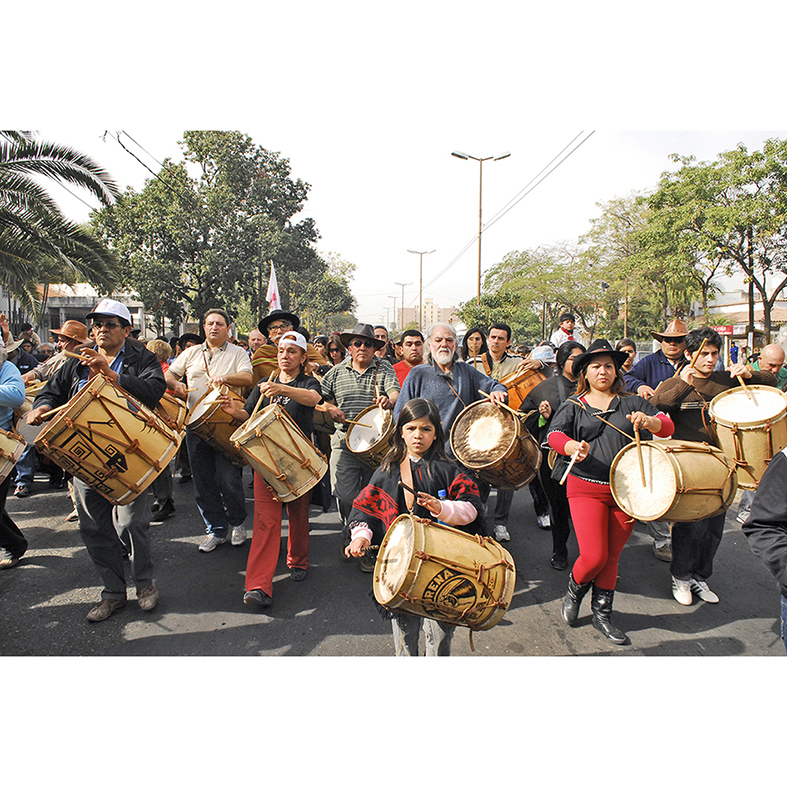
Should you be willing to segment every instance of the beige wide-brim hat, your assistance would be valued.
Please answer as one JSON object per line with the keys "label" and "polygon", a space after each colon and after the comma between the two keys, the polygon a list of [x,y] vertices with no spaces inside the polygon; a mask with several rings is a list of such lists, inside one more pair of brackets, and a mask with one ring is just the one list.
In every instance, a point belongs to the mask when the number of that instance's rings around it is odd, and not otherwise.
{"label": "beige wide-brim hat", "polygon": [[660,333],[653,331],[651,333],[653,337],[659,341],[663,341],[665,337],[668,338],[678,338],[687,336],[689,331],[686,321],[679,319],[675,319],[668,324],[667,328],[664,332]]}

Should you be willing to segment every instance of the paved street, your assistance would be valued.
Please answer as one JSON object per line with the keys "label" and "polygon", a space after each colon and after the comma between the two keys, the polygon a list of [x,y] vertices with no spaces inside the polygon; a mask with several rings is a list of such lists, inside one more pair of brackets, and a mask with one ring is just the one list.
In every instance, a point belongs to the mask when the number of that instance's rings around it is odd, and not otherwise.
{"label": "paved street", "polygon": [[[151,529],[161,602],[151,614],[139,612],[131,590],[128,607],[100,624],[90,624],[83,618],[100,593],[97,576],[82,544],[76,524],[64,521],[71,507],[65,491],[51,489],[39,473],[34,494],[24,500],[9,497],[7,508],[30,542],[29,552],[17,568],[0,573],[0,655],[242,655],[389,656],[394,654],[389,624],[378,615],[369,596],[372,576],[361,572],[355,562],[340,561],[338,515],[312,507],[311,565],[306,581],[292,582],[281,558],[274,588],[274,604],[267,614],[255,613],[241,603],[248,546],[222,546],[210,555],[196,549],[203,537],[191,486],[175,484],[177,514]],[[638,526],[623,553],[613,620],[630,635],[631,646],[612,646],[591,626],[588,601],[583,607],[579,625],[572,630],[563,623],[559,612],[569,573],[550,568],[551,536],[537,527],[528,489],[516,493],[509,525],[512,539],[506,546],[516,561],[517,577],[514,600],[502,623],[489,631],[474,633],[474,652],[466,629],[458,629],[453,650],[456,656],[649,655],[676,656],[785,656],[778,630],[779,594],[773,578],[751,553],[734,517],[735,505],[727,515],[727,527],[710,584],[722,599],[716,606],[697,601],[690,607],[680,607],[671,596],[668,564],[655,560],[646,532]],[[248,467],[243,478],[248,502],[250,532],[253,504]],[[577,555],[572,537],[570,559]]]}

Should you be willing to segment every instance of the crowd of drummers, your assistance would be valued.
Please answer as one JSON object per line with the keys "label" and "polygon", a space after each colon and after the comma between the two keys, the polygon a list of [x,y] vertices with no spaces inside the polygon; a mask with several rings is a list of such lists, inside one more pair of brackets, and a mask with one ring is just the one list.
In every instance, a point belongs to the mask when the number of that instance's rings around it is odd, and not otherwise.
{"label": "crowd of drummers", "polygon": [[[385,327],[366,324],[329,336],[310,336],[296,314],[274,308],[247,337],[235,336],[230,315],[219,307],[206,311],[200,333],[140,342],[125,304],[103,297],[83,321],[67,320],[45,343],[27,323],[15,337],[2,314],[0,360],[0,570],[17,567],[28,548],[23,529],[5,510],[7,495],[29,496],[36,468],[49,473],[51,486],[67,487],[79,531],[104,588],[86,618],[97,624],[126,606],[130,581],[140,610],[150,613],[160,600],[148,527],[175,514],[173,483],[191,485],[204,532],[200,553],[249,544],[242,604],[260,612],[272,606],[285,509],[288,523],[285,563],[292,582],[309,577],[309,506],[337,507],[343,535],[336,556],[375,576],[374,603],[391,625],[397,655],[449,655],[455,627],[488,628],[501,618],[510,601],[515,571],[505,547],[513,495],[527,485],[538,524],[552,539],[551,567],[569,573],[561,613],[566,626],[578,625],[584,597],[588,595],[592,624],[611,644],[631,642],[612,617],[619,558],[638,520],[652,537],[654,558],[668,563],[676,603],[720,603],[710,585],[728,506],[742,489],[738,517],[752,550],[775,576],[782,594],[782,632],[787,628],[787,414],[785,352],[777,343],[763,347],[757,356],[723,358],[721,336],[709,327],[691,330],[680,318],[652,334],[659,348],[638,360],[634,341],[581,340],[572,314],[564,313],[550,339],[535,347],[516,346],[507,323],[469,328],[461,339],[449,324],[406,330],[392,340]],[[411,542],[424,538],[424,529],[443,534],[445,551],[426,586],[400,588],[397,560],[428,560]],[[458,565],[475,549],[488,551],[504,573],[488,582],[441,569]],[[252,466],[254,511],[248,512],[242,470]],[[572,528],[579,553],[569,554]]]}

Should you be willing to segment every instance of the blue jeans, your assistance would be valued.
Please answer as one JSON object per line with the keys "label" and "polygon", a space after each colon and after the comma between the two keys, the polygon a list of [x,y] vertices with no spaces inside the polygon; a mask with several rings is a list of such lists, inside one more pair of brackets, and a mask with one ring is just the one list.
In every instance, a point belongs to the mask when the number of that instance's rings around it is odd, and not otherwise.
{"label": "blue jeans", "polygon": [[782,639],[786,650],[787,650],[787,599],[783,595],[781,598],[781,623]]}
{"label": "blue jeans", "polygon": [[15,467],[16,473],[16,478],[15,482],[16,486],[23,486],[28,487],[32,486],[34,478],[36,458],[36,450],[34,445],[28,444],[17,463]]}
{"label": "blue jeans", "polygon": [[220,452],[215,450],[197,435],[193,434],[187,429],[186,434],[190,464],[194,483],[195,501],[206,526],[206,532],[221,538],[227,537],[229,529],[243,524],[246,518],[245,494],[242,482],[242,468],[236,466]]}

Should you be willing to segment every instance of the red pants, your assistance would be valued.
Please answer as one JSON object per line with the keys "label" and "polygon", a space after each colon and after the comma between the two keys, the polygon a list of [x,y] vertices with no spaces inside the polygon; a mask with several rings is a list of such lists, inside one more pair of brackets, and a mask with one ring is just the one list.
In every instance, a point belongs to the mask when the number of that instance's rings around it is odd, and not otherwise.
{"label": "red pants", "polygon": [[599,588],[614,590],[616,583],[619,557],[634,528],[634,520],[622,511],[615,502],[609,485],[588,482],[570,475],[567,480],[567,495],[580,554],[572,569],[574,580],[581,585],[593,581]]}
{"label": "red pants", "polygon": [[[272,597],[272,583],[280,551],[282,527],[282,503],[275,500],[270,490],[255,471],[254,476],[254,494],[255,498],[253,532],[247,563],[245,586],[246,591],[260,589]],[[310,491],[300,497],[287,503],[289,526],[287,561],[288,568],[308,568],[309,522]]]}

